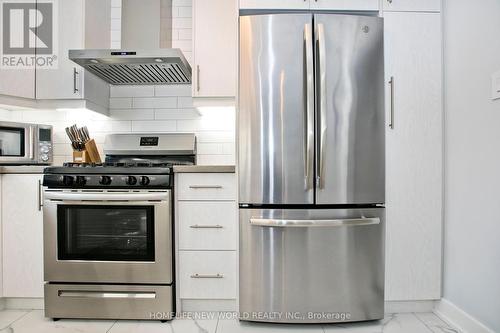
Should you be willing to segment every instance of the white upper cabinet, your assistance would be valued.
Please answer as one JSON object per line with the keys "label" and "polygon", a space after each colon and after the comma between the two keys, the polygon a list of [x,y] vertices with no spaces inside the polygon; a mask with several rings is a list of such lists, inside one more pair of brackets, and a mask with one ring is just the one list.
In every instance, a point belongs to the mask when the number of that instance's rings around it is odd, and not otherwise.
{"label": "white upper cabinet", "polygon": [[385,52],[387,125],[393,123],[393,129],[387,127],[386,140],[386,232],[386,300],[424,300],[439,299],[441,295],[443,176],[443,131],[441,15],[436,13],[391,12],[385,14]]}
{"label": "white upper cabinet", "polygon": [[416,11],[435,12],[439,12],[441,9],[441,0],[382,0],[383,4],[383,11]]}
{"label": "white upper cabinet", "polygon": [[379,0],[240,0],[240,9],[292,9],[307,10],[309,9],[320,10],[374,10],[375,11],[379,9]]}
{"label": "white upper cabinet", "polygon": [[57,53],[57,69],[47,68],[37,68],[36,75],[36,98],[41,99],[70,99],[74,98],[79,99],[83,97],[82,76],[82,69],[68,58],[68,50],[84,48],[84,0],[66,0],[64,1],[59,1],[57,6],[59,13],[55,13],[58,18],[58,23],[55,27],[57,30],[55,36],[58,40]]}
{"label": "white upper cabinet", "polygon": [[237,76],[237,47],[238,15],[235,0],[216,0],[212,1],[202,0],[193,0],[193,50],[192,79],[193,97],[229,97],[234,98],[236,94]]}
{"label": "white upper cabinet", "polygon": [[309,0],[240,0],[240,9],[309,9]]}
{"label": "white upper cabinet", "polygon": [[[36,75],[36,99],[87,99],[100,105],[107,104],[108,95],[104,95],[102,99],[99,99],[100,95],[96,91],[104,92],[109,90],[108,84],[100,80],[92,80],[92,84],[87,84],[91,79],[86,78],[87,75],[94,76],[90,73],[87,73],[78,65],[68,58],[68,51],[72,49],[97,48],[110,48],[110,17],[111,5],[109,0],[97,2],[93,0],[67,0],[58,2],[58,15],[57,32],[55,36],[58,41],[57,50],[58,64],[56,69],[37,68]],[[107,40],[101,36],[108,36]],[[94,43],[95,39],[101,43]],[[94,29],[89,29],[90,25]],[[99,29],[94,26],[98,25]]]}
{"label": "white upper cabinet", "polygon": [[[6,95],[15,97],[30,98],[35,98],[35,68],[21,68],[16,66],[11,69],[3,66],[0,69],[0,95]],[[19,40],[12,36],[12,38],[7,41],[2,41],[14,47],[25,49],[28,45],[24,45],[24,41]],[[31,50],[27,50],[25,56],[30,57],[35,57],[35,50],[34,46]],[[19,16],[13,15],[9,18],[14,22],[20,22]],[[25,3],[32,3],[34,7],[37,4],[35,0],[22,1]],[[10,55],[4,50],[2,56],[2,57],[7,57]]]}
{"label": "white upper cabinet", "polygon": [[379,11],[379,0],[310,0],[310,9],[319,10],[348,10],[371,11]]}
{"label": "white upper cabinet", "polygon": [[1,204],[2,226],[2,255],[3,297],[43,297],[43,222],[41,190],[42,175],[24,174],[7,174],[2,176],[2,200]]}

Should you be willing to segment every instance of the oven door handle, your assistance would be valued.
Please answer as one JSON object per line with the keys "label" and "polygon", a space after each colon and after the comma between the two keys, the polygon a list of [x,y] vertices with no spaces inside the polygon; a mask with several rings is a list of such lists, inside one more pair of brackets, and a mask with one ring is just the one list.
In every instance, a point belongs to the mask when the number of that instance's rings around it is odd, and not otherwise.
{"label": "oven door handle", "polygon": [[91,193],[93,192],[68,192],[48,191],[44,191],[44,200],[71,201],[166,201],[169,197],[169,192],[133,193],[123,193],[101,192]]}

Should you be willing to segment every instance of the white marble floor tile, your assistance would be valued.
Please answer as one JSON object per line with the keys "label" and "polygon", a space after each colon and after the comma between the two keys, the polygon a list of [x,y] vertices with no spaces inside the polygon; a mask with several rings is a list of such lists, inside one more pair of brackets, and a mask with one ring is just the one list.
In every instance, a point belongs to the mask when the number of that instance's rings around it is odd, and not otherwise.
{"label": "white marble floor tile", "polygon": [[461,331],[452,327],[436,315],[433,313],[416,313],[417,318],[422,322],[434,333],[460,333]]}
{"label": "white marble floor tile", "polygon": [[282,324],[253,323],[254,322],[241,322],[236,319],[220,319],[218,323],[217,329],[217,333],[283,333],[287,332],[308,333],[323,333],[322,325],[306,325],[296,324],[292,325]]}
{"label": "white marble floor tile", "polygon": [[18,320],[27,314],[30,311],[12,310],[2,310],[4,311],[0,311],[0,333],[3,333],[4,329],[17,320]]}
{"label": "white marble floor tile", "polygon": [[351,333],[432,333],[432,331],[421,321],[413,314],[387,314],[383,320],[370,322],[350,323],[340,324],[322,325],[326,333],[340,332]]}
{"label": "white marble floor tile", "polygon": [[115,321],[99,320],[67,320],[63,319],[59,321],[54,321],[51,319],[45,318],[43,310],[33,310],[22,318],[11,325],[14,333],[34,333],[32,332],[40,333],[105,333],[110,329],[114,322]]}
{"label": "white marble floor tile", "polygon": [[158,321],[117,321],[109,331],[108,333],[215,333],[217,324],[217,319],[209,320],[179,319],[174,319],[173,321],[162,323]]}

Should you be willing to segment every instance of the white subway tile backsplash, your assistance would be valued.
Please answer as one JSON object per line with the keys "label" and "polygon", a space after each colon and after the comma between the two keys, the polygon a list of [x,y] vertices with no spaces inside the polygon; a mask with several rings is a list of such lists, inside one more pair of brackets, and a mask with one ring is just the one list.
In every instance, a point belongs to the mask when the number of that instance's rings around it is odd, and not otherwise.
{"label": "white subway tile backsplash", "polygon": [[178,29],[182,29],[191,28],[192,26],[192,19],[190,18],[175,18],[173,21],[172,27]]}
{"label": "white subway tile backsplash", "polygon": [[175,120],[190,119],[196,119],[200,117],[199,113],[194,109],[155,109],[154,114],[155,119]]}
{"label": "white subway tile backsplash", "polygon": [[177,7],[178,12],[177,13],[177,17],[182,18],[191,18],[192,16],[192,7]]}
{"label": "white subway tile backsplash", "polygon": [[132,98],[110,98],[110,108],[112,109],[116,108],[117,109],[132,108]]}
{"label": "white subway tile backsplash", "polygon": [[203,132],[198,132],[197,135],[197,141],[201,143],[201,142],[205,142],[210,143],[210,142],[229,143],[234,143],[235,141],[235,132],[233,131],[207,131]]}
{"label": "white subway tile backsplash", "polygon": [[176,121],[160,120],[155,120],[153,121],[134,121],[132,124],[132,132],[142,132],[146,133],[155,132],[176,132]]}
{"label": "white subway tile backsplash", "polygon": [[223,143],[222,146],[222,153],[225,154],[230,155],[234,155],[236,151],[235,143],[233,142],[231,143]]}
{"label": "white subway tile backsplash", "polygon": [[159,85],[154,87],[154,94],[156,97],[169,96],[191,96],[191,85]]}
{"label": "white subway tile backsplash", "polygon": [[119,7],[112,7],[111,10],[111,19],[121,19],[121,14],[122,10],[120,5]]}
{"label": "white subway tile backsplash", "polygon": [[179,108],[192,108],[193,106],[193,102],[192,97],[179,97],[178,100],[178,104]]}
{"label": "white subway tile backsplash", "polygon": [[197,164],[202,165],[234,165],[235,163],[235,157],[230,155],[208,155],[198,154],[197,157]]}
{"label": "white subway tile backsplash", "polygon": [[117,120],[151,120],[155,119],[155,109],[110,109],[110,118]]}
{"label": "white subway tile backsplash", "polygon": [[121,7],[122,5],[122,0],[111,0],[111,7]]}
{"label": "white subway tile backsplash", "polygon": [[[177,29],[178,34],[176,39],[183,40],[189,40],[191,43],[192,37],[192,29]],[[173,37],[172,37],[173,39],[175,38]]]}
{"label": "white subway tile backsplash", "polygon": [[115,86],[111,85],[110,90],[110,97],[114,98],[115,97],[151,97],[155,96],[155,86],[136,86],[138,85]]}
{"label": "white subway tile backsplash", "polygon": [[223,154],[223,149],[222,144],[214,143],[198,143],[197,148],[197,153],[203,155],[210,155]]}
{"label": "white subway tile backsplash", "polygon": [[177,106],[177,97],[149,97],[145,98],[133,98],[132,108],[176,108]]}

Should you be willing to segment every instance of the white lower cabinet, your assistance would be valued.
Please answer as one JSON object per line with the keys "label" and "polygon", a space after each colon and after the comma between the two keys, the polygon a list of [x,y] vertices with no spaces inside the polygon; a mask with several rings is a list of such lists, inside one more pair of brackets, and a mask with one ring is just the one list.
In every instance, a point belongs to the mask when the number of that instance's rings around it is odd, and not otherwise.
{"label": "white lower cabinet", "polygon": [[179,256],[180,295],[181,299],[235,299],[237,295],[237,280],[236,257],[236,251],[180,251]]}
{"label": "white lower cabinet", "polygon": [[[184,311],[209,310],[221,310],[220,304],[235,304],[237,296],[237,253],[238,227],[236,195],[236,177],[234,173],[178,173],[176,177],[176,221],[177,237],[176,241],[178,252],[177,268],[178,300]],[[228,307],[223,310],[236,310]]]}
{"label": "white lower cabinet", "polygon": [[2,174],[1,204],[2,226],[2,274],[3,284],[2,289],[3,297],[24,297],[28,298],[43,297],[43,220],[41,190],[42,175],[38,174]]}

